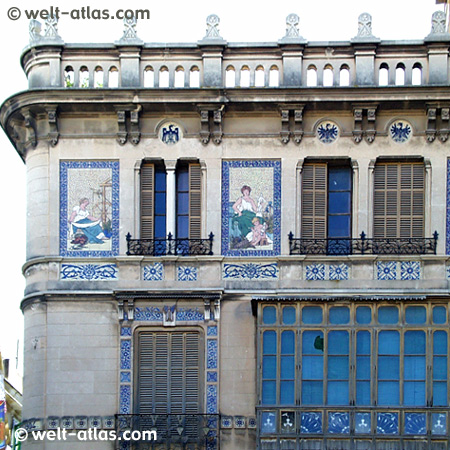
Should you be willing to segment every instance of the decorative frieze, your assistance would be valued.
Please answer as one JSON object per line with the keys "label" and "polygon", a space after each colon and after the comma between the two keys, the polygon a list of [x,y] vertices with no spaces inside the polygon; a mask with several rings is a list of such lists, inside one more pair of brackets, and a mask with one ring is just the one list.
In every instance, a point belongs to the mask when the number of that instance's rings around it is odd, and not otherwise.
{"label": "decorative frieze", "polygon": [[279,278],[279,271],[277,263],[251,263],[233,264],[225,263],[223,266],[222,276],[224,280],[256,280],[260,281],[265,280],[273,280]]}
{"label": "decorative frieze", "polygon": [[398,280],[405,281],[420,280],[422,276],[421,265],[420,261],[378,261],[375,266],[375,279],[382,281],[387,281]]}
{"label": "decorative frieze", "polygon": [[349,276],[350,270],[348,265],[344,263],[338,264],[312,263],[306,265],[304,269],[304,276],[305,280],[310,281],[341,281],[348,280]]}
{"label": "decorative frieze", "polygon": [[62,263],[61,266],[61,280],[69,280],[76,281],[74,280],[91,281],[105,281],[118,280],[118,269],[116,264],[91,264],[87,263],[71,264]]}

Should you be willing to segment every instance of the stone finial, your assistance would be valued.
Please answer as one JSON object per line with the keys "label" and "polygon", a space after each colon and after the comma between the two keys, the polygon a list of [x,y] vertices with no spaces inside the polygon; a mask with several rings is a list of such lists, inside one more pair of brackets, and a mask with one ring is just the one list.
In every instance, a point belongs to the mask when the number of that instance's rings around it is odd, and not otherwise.
{"label": "stone finial", "polygon": [[358,38],[362,38],[373,37],[372,30],[372,16],[368,13],[362,13],[358,18],[358,31],[357,36]]}
{"label": "stone finial", "polygon": [[29,29],[29,36],[30,44],[34,43],[42,38],[41,31],[41,24],[39,21],[32,19],[34,20],[30,20]]}
{"label": "stone finial", "polygon": [[60,37],[58,34],[57,25],[58,27],[58,21],[57,17],[51,16],[49,16],[45,21],[45,35],[44,33],[45,38],[55,39],[59,39]]}
{"label": "stone finial", "polygon": [[130,18],[125,17],[123,20],[124,26],[124,33],[122,39],[125,40],[133,40],[138,39],[137,33],[136,30],[137,20],[134,16]]}
{"label": "stone finial", "polygon": [[299,28],[299,16],[296,14],[291,13],[287,16],[286,21],[286,33],[285,37],[288,38],[296,38],[300,37]]}
{"label": "stone finial", "polygon": [[219,27],[220,20],[219,16],[215,15],[216,14],[212,14],[207,17],[206,22],[207,26],[206,35],[204,39],[222,39],[221,35],[220,37],[218,26]]}
{"label": "stone finial", "polygon": [[432,14],[432,28],[430,33],[425,39],[425,41],[442,41],[442,40],[446,41],[450,40],[450,35],[448,32],[446,24],[446,16],[445,12],[441,11],[437,11]]}

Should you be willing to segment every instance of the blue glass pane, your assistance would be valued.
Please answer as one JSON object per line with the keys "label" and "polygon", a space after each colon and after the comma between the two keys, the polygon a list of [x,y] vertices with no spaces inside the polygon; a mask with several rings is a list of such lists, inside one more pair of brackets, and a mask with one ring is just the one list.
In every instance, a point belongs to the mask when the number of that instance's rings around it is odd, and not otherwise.
{"label": "blue glass pane", "polygon": [[311,307],[307,306],[302,309],[302,319],[303,323],[308,324],[321,324],[322,322],[322,308],[318,307],[311,306]]}
{"label": "blue glass pane", "polygon": [[378,384],[378,405],[383,406],[390,406],[399,405],[399,383],[392,381],[387,382],[385,381],[381,382],[381,380]]}
{"label": "blue glass pane", "polygon": [[280,373],[281,379],[287,380],[288,379],[294,379],[295,377],[295,364],[294,357],[292,356],[282,356],[281,359],[281,371]]}
{"label": "blue glass pane", "polygon": [[433,335],[433,353],[436,355],[446,355],[447,353],[448,344],[447,337],[447,333],[444,331],[436,331]]}
{"label": "blue glass pane", "polygon": [[378,352],[380,354],[388,355],[392,355],[399,354],[399,341],[400,343],[399,334],[397,331],[380,331],[379,335]]}
{"label": "blue glass pane", "polygon": [[409,381],[404,383],[404,405],[409,406],[425,406],[425,382],[411,382]]}
{"label": "blue glass pane", "polygon": [[436,324],[442,324],[446,323],[446,308],[442,306],[438,306],[433,308],[433,322]]}
{"label": "blue glass pane", "polygon": [[347,331],[332,331],[328,333],[328,353],[335,355],[343,355],[348,354],[349,350],[349,335]]}
{"label": "blue glass pane", "polygon": [[377,434],[398,434],[399,429],[398,424],[398,413],[377,413]]}
{"label": "blue glass pane", "polygon": [[177,196],[177,214],[180,214],[185,215],[189,214],[189,194],[184,192],[182,193],[178,193]]}
{"label": "blue glass pane", "polygon": [[356,404],[359,405],[370,405],[371,401],[370,396],[370,382],[368,381],[359,381],[357,382],[356,383]]}
{"label": "blue glass pane", "polygon": [[261,431],[263,434],[276,432],[276,418],[275,413],[269,412],[262,412],[261,415]]}
{"label": "blue glass pane", "polygon": [[314,412],[302,412],[301,417],[301,433],[313,433],[317,434],[322,433],[322,414]]}
{"label": "blue glass pane", "polygon": [[446,414],[440,413],[433,413],[432,416],[432,422],[431,431],[433,435],[446,435],[447,433],[446,418]]}
{"label": "blue glass pane", "polygon": [[323,357],[319,356],[303,356],[302,361],[302,380],[323,380]]}
{"label": "blue glass pane", "polygon": [[328,238],[341,237],[350,237],[350,216],[344,215],[346,216],[328,216]]}
{"label": "blue glass pane", "polygon": [[295,353],[295,335],[293,331],[283,331],[281,337],[281,354],[291,354]]}
{"label": "blue glass pane", "polygon": [[433,359],[433,379],[436,380],[446,380],[447,378],[447,357],[445,356],[434,356]]}
{"label": "blue glass pane", "polygon": [[378,356],[378,380],[395,380],[399,379],[399,356]]}
{"label": "blue glass pane", "polygon": [[314,354],[323,355],[323,331],[307,331],[303,332],[302,339],[302,354]]}
{"label": "blue glass pane", "polygon": [[329,192],[329,196],[328,211],[329,214],[350,214],[351,204],[351,192]]}
{"label": "blue glass pane", "polygon": [[329,320],[331,324],[345,324],[349,323],[350,317],[350,311],[348,307],[331,307],[329,313]]}
{"label": "blue glass pane", "polygon": [[348,381],[329,381],[327,391],[327,400],[328,398],[327,405],[348,405],[349,401],[349,392]]}
{"label": "blue glass pane", "polygon": [[405,356],[404,361],[404,380],[424,380],[426,376],[426,365],[425,356]]}
{"label": "blue glass pane", "polygon": [[155,191],[166,191],[166,175],[165,171],[161,168],[156,168],[155,175]]}
{"label": "blue glass pane", "polygon": [[277,352],[277,345],[276,332],[274,331],[265,331],[263,334],[263,354],[276,354]]}
{"label": "blue glass pane", "polygon": [[294,381],[281,381],[280,384],[280,403],[283,405],[291,405],[295,403],[294,388]]}
{"label": "blue glass pane", "polygon": [[177,169],[177,191],[188,191],[189,189],[189,175],[188,170],[187,168]]}
{"label": "blue glass pane", "polygon": [[283,323],[288,325],[293,324],[296,322],[296,312],[295,307],[289,306],[283,308],[282,316],[283,318]]}
{"label": "blue glass pane", "polygon": [[336,412],[328,412],[328,432],[335,434],[349,434],[350,430],[350,418],[348,413]]}
{"label": "blue glass pane", "polygon": [[405,434],[414,435],[425,435],[427,431],[426,422],[426,413],[405,413]]}
{"label": "blue glass pane", "polygon": [[267,306],[269,307],[264,307],[263,312],[263,323],[266,324],[274,324],[276,321],[276,308],[273,306]]}
{"label": "blue glass pane", "polygon": [[357,333],[357,353],[358,355],[362,355],[366,354],[367,355],[371,353],[370,350],[370,332],[366,331],[361,331]]}
{"label": "blue glass pane", "polygon": [[371,431],[371,414],[369,413],[358,413],[358,411],[355,415],[355,432],[358,434],[369,434]]}
{"label": "blue glass pane", "polygon": [[274,381],[263,381],[262,384],[262,403],[265,404],[275,404],[276,402],[276,382]]}
{"label": "blue glass pane", "polygon": [[424,324],[426,321],[426,311],[425,307],[421,306],[411,306],[406,308],[405,319],[406,317],[406,323],[411,324]]}
{"label": "blue glass pane", "polygon": [[359,380],[366,380],[370,379],[371,368],[370,365],[370,356],[357,356],[356,361],[356,378]]}
{"label": "blue glass pane", "polygon": [[357,307],[356,312],[356,319],[357,323],[362,324],[369,324],[371,321],[371,311],[370,307],[364,306],[360,306],[362,307]]}
{"label": "blue glass pane", "polygon": [[351,190],[351,171],[350,167],[345,167],[339,168],[333,167],[329,167],[328,172],[328,181],[329,183],[328,188],[330,191],[339,190]]}
{"label": "blue glass pane", "polygon": [[263,359],[263,366],[262,375],[263,379],[274,379],[276,378],[277,370],[277,360],[276,356],[264,356]]}
{"label": "blue glass pane", "polygon": [[348,357],[344,356],[329,356],[328,361],[328,369],[327,374],[329,380],[344,380],[348,379],[349,367],[349,361]]}
{"label": "blue glass pane", "polygon": [[302,405],[323,405],[323,383],[320,381],[303,381],[302,386]]}
{"label": "blue glass pane", "polygon": [[378,319],[379,323],[384,324],[394,324],[398,323],[399,314],[398,312],[398,308],[396,307],[390,306],[386,306],[384,307],[380,307],[378,310]]}
{"label": "blue glass pane", "polygon": [[177,238],[181,239],[185,238],[187,239],[189,235],[189,220],[188,216],[178,216],[177,219]]}
{"label": "blue glass pane", "polygon": [[447,406],[447,382],[433,382],[433,406]]}
{"label": "blue glass pane", "polygon": [[425,354],[426,348],[426,339],[425,332],[421,331],[409,331],[405,333],[405,354]]}
{"label": "blue glass pane", "polygon": [[166,194],[163,192],[155,192],[154,197],[155,207],[155,211],[153,212],[157,215],[165,215],[166,213]]}
{"label": "blue glass pane", "polygon": [[154,219],[154,238],[157,239],[166,239],[166,217],[164,216],[155,216]]}

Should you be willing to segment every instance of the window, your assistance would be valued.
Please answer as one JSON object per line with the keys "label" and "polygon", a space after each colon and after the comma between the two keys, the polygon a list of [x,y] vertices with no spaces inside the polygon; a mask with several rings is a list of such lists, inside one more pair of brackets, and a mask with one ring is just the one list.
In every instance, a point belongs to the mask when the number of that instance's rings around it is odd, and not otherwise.
{"label": "window", "polygon": [[115,88],[119,87],[119,73],[117,68],[113,66],[112,66],[109,71],[108,82],[108,86],[111,88]]}
{"label": "window", "polygon": [[274,65],[270,68],[269,77],[269,86],[272,87],[278,87],[279,85],[279,70],[277,66],[275,65]]}
{"label": "window", "polygon": [[316,87],[317,85],[317,70],[315,66],[309,66],[307,70],[307,86],[310,87]]}
{"label": "window", "polygon": [[349,66],[343,65],[340,70],[339,77],[339,85],[342,87],[349,86],[350,84],[350,71],[348,67]]}
{"label": "window", "polygon": [[235,87],[236,83],[236,75],[235,70],[233,66],[228,66],[226,70],[225,77],[225,86],[230,88]]}
{"label": "window", "polygon": [[323,251],[329,254],[347,254],[350,249],[348,240],[351,236],[352,173],[350,165],[344,162],[336,163],[304,163],[302,177],[302,209],[301,232],[302,239],[323,240],[317,245],[323,245]]}
{"label": "window", "polygon": [[424,238],[424,204],[425,170],[423,162],[377,162],[374,171],[374,201],[373,232],[374,238]]}
{"label": "window", "polygon": [[422,83],[422,68],[421,64],[417,63],[415,64],[414,65],[412,71],[412,84],[415,85],[421,85]]}
{"label": "window", "polygon": [[103,88],[104,86],[103,78],[104,76],[103,69],[99,66],[95,68],[94,75],[94,87],[97,88]]}
{"label": "window", "polygon": [[384,63],[380,65],[379,72],[379,86],[387,86],[389,83],[389,66],[386,64]]}
{"label": "window", "polygon": [[255,71],[255,87],[264,87],[265,85],[265,76],[264,67],[260,66],[258,66]]}
{"label": "window", "polygon": [[[281,302],[273,304],[261,301],[258,306],[258,328],[261,341],[259,355],[261,366],[260,373],[258,414],[261,439],[283,439],[290,433],[303,435],[304,439],[330,436],[343,438],[347,435],[382,435],[441,434],[426,418],[428,410],[445,422],[448,405],[448,305],[425,301],[420,304],[400,303],[366,303],[360,300],[356,302],[338,303]],[[287,430],[283,414],[291,414],[292,430]],[[422,423],[421,427],[410,427],[412,419]],[[384,428],[389,423],[390,431]]]}
{"label": "window", "polygon": [[325,87],[329,87],[333,86],[333,70],[332,66],[328,65],[324,68],[323,75],[323,86]]}
{"label": "window", "polygon": [[405,66],[402,64],[398,64],[396,68],[396,77],[395,84],[398,85],[405,85]]}
{"label": "window", "polygon": [[154,71],[152,67],[148,66],[147,66],[144,71],[144,87],[149,88],[153,88],[154,86]]}
{"label": "window", "polygon": [[198,67],[197,66],[193,66],[190,71],[190,75],[189,86],[192,88],[199,88],[200,86],[200,72]]}
{"label": "window", "polygon": [[240,74],[240,87],[249,87],[250,85],[250,71],[249,67],[245,66],[244,65],[241,69]]}
{"label": "window", "polygon": [[80,69],[79,74],[79,87],[82,88],[88,88],[89,86],[89,72],[87,67],[86,66],[82,66]]}
{"label": "window", "polygon": [[159,75],[159,87],[162,88],[168,88],[169,86],[169,72],[167,67],[164,66],[160,68]]}
{"label": "window", "polygon": [[174,87],[178,88],[182,88],[185,87],[185,75],[184,68],[180,66],[179,66],[175,69],[174,86]]}

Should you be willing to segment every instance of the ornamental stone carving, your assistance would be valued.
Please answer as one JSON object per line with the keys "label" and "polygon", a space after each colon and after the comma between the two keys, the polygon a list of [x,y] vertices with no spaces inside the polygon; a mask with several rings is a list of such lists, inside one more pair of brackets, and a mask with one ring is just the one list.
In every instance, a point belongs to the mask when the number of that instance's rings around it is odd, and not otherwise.
{"label": "ornamental stone carving", "polygon": [[365,37],[363,38],[369,37],[373,37],[372,30],[372,16],[368,13],[362,13],[358,18],[358,31],[357,36],[358,38]]}
{"label": "ornamental stone carving", "polygon": [[286,38],[296,38],[300,37],[299,30],[299,16],[295,14],[289,14],[286,19]]}
{"label": "ornamental stone carving", "polygon": [[216,14],[212,14],[207,17],[206,22],[207,26],[206,35],[204,39],[222,39],[222,38],[219,33],[219,26],[220,20],[219,16],[215,15]]}
{"label": "ornamental stone carving", "polygon": [[441,34],[446,33],[446,16],[444,12],[442,11],[437,11],[433,13],[432,18],[432,27],[431,34]]}

